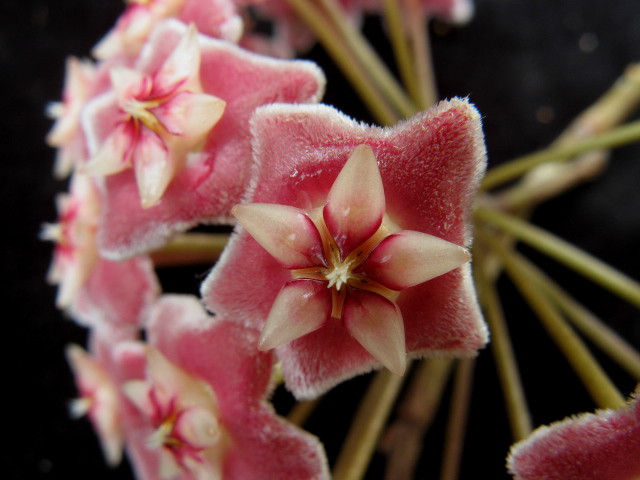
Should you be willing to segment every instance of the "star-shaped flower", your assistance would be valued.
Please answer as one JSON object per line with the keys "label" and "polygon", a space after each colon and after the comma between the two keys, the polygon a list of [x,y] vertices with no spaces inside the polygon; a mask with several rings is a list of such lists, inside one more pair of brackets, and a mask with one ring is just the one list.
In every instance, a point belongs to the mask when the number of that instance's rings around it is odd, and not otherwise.
{"label": "star-shaped flower", "polygon": [[485,167],[485,153],[478,112],[467,102],[456,98],[391,129],[362,126],[327,106],[274,105],[258,109],[252,121],[257,168],[246,200],[259,205],[237,207],[236,212],[246,229],[234,237],[201,290],[209,309],[263,331],[261,348],[276,348],[288,387],[300,398],[316,396],[342,380],[383,364],[400,374],[404,367],[405,351],[412,355],[472,356],[487,341],[487,333],[475,297],[465,248],[471,240],[467,221],[471,202]]}
{"label": "star-shaped flower", "polygon": [[[145,209],[140,206],[135,177],[130,169],[105,177],[101,191],[104,208],[101,213],[100,250],[110,258],[124,258],[161,246],[172,235],[199,223],[225,222],[229,220],[231,207],[238,202],[246,186],[251,168],[251,139],[248,126],[250,116],[258,106],[275,102],[316,102],[323,93],[324,77],[318,67],[311,62],[278,60],[250,53],[231,44],[199,35],[198,42],[201,54],[199,77],[204,94],[214,96],[226,102],[225,110],[218,122],[195,150],[187,153],[186,162],[171,181],[156,206]],[[186,32],[187,26],[176,21],[167,21],[156,29],[135,70],[148,75],[156,71]],[[98,97],[87,107],[83,124],[87,133],[90,150],[95,152],[117,127],[118,110],[113,93],[110,98]]]}
{"label": "star-shaped flower", "polygon": [[186,23],[194,23],[198,30],[207,35],[235,42],[240,38],[242,31],[242,20],[237,14],[234,3],[229,0],[127,0],[128,6],[115,25],[93,49],[94,56],[99,59],[105,59],[120,56],[134,56],[138,54],[156,26],[163,20],[174,17]]}
{"label": "star-shaped flower", "polygon": [[[142,207],[148,208],[158,203],[169,183],[181,169],[186,159],[186,153],[203,141],[206,135],[219,120],[225,108],[225,102],[217,97],[203,93],[199,82],[200,54],[197,38],[197,32],[193,26],[185,34],[175,48],[158,69],[149,74],[123,67],[113,67],[110,72],[115,98],[115,114],[113,130],[101,144],[96,153],[84,167],[84,172],[91,175],[112,175],[129,168],[134,168]],[[107,96],[103,101],[110,101],[112,96]]]}
{"label": "star-shaped flower", "polygon": [[270,355],[255,352],[256,334],[232,323],[208,317],[195,297],[166,296],[158,304],[149,323],[149,345],[131,344],[120,350],[121,368],[133,372],[139,368],[141,358],[146,366],[143,378],[126,382],[123,388],[136,407],[127,414],[126,423],[129,450],[140,479],[170,478],[243,480],[252,478],[287,479],[327,479],[328,475],[323,452],[317,440],[274,415],[273,410],[264,400],[270,384],[272,361]]}
{"label": "star-shaped flower", "polygon": [[640,477],[640,404],[638,400],[639,390],[625,407],[615,410],[601,410],[595,413],[584,414],[566,419],[556,423],[538,428],[530,437],[513,446],[508,459],[508,468],[517,480],[634,480]]}

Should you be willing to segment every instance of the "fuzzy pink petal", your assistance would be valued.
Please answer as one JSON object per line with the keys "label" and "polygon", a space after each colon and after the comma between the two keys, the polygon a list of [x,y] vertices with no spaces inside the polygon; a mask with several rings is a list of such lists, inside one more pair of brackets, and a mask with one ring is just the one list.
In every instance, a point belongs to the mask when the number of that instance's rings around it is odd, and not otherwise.
{"label": "fuzzy pink petal", "polygon": [[226,105],[224,101],[214,96],[189,92],[180,92],[170,100],[162,104],[152,111],[163,126],[173,135],[182,136],[190,140],[190,146],[200,141],[219,120],[223,114]]}
{"label": "fuzzy pink petal", "polygon": [[154,272],[152,262],[147,257],[137,257],[126,261],[116,262],[100,259],[95,266],[73,305],[72,316],[81,323],[95,328],[101,325],[124,326],[141,326],[152,303],[159,294],[160,288]]}
{"label": "fuzzy pink petal", "polygon": [[539,427],[531,436],[512,447],[508,461],[508,467],[517,480],[634,480],[640,477],[640,404],[637,397],[639,391],[627,406],[616,410],[602,410],[592,414],[584,414],[566,419],[548,426]]}
{"label": "fuzzy pink petal", "polygon": [[406,368],[406,354],[404,329],[402,315],[399,309],[394,303],[379,295],[367,292],[349,292],[343,311],[343,319],[346,327],[349,331],[364,348],[387,368],[397,375],[403,375]]}
{"label": "fuzzy pink petal", "polygon": [[[226,101],[226,109],[219,121],[206,137],[202,151],[188,156],[186,165],[171,182],[163,196],[163,201],[153,209],[143,209],[132,202],[137,194],[133,175],[127,172],[107,178],[102,196],[104,202],[99,239],[102,254],[110,258],[125,258],[162,245],[174,234],[201,222],[214,223],[229,222],[231,208],[240,201],[248,181],[251,168],[251,145],[249,127],[249,119],[256,107],[273,102],[316,102],[322,94],[325,78],[316,65],[309,62],[278,60],[250,53],[230,44],[199,35],[201,55],[200,74],[203,92]],[[176,21],[168,21],[160,25],[154,32],[139,66],[145,73],[152,74],[159,69],[186,31],[186,26]],[[106,123],[95,108],[85,123],[91,138],[103,136],[99,133]],[[120,213],[125,210],[129,213],[125,219]]]}
{"label": "fuzzy pink petal", "polygon": [[370,147],[366,145],[362,145],[355,148],[329,191],[327,203],[323,210],[324,220],[333,237],[340,248],[344,259],[353,250],[375,233],[380,225],[385,212],[385,199],[382,181],[375,157]]}
{"label": "fuzzy pink petal", "polygon": [[232,213],[258,243],[287,269],[311,267],[323,264],[323,253],[320,235],[314,223],[303,210],[288,206],[267,204],[242,204],[234,207]]}
{"label": "fuzzy pink petal", "polygon": [[121,66],[115,66],[109,71],[109,75],[113,89],[115,93],[118,103],[122,106],[126,105],[129,100],[133,99],[142,100],[146,98],[150,92],[152,85],[151,80],[144,74],[135,70]]}
{"label": "fuzzy pink petal", "polygon": [[430,235],[418,232],[405,230],[386,237],[371,253],[360,269],[375,280],[394,290],[402,290],[432,279],[458,267],[470,260],[470,256],[467,250],[455,244]]}
{"label": "fuzzy pink petal", "polygon": [[124,122],[117,125],[112,133],[100,147],[96,154],[85,164],[80,168],[82,173],[93,176],[102,176],[115,174],[131,167],[131,154],[133,146],[137,136],[134,127],[128,122]]}
{"label": "fuzzy pink petal", "polygon": [[298,280],[287,283],[282,289],[275,300],[261,335],[258,349],[266,351],[296,339],[321,327],[329,318],[331,311],[331,295],[324,282],[320,282],[308,280]]}
{"label": "fuzzy pink petal", "polygon": [[[245,201],[287,205],[306,210],[323,207],[332,186],[353,150],[360,145],[370,145],[379,164],[385,194],[387,215],[400,229],[422,232],[459,245],[470,244],[469,216],[471,204],[486,165],[485,152],[479,114],[466,100],[454,99],[416,116],[392,128],[376,128],[357,123],[328,106],[271,105],[260,108],[251,120],[255,139],[256,173]],[[401,292],[396,302],[404,319],[407,353],[411,356],[472,356],[487,342],[487,330],[478,306],[469,266],[466,264],[450,272]],[[255,328],[262,328],[281,285],[289,280],[275,268],[278,264],[242,231],[228,246],[223,256],[202,286],[202,293],[208,308]],[[300,398],[309,398],[345,379],[376,367],[378,363],[351,337],[346,329],[330,321],[322,328],[276,349],[289,388]],[[246,294],[249,285],[251,289],[250,301]]]}
{"label": "fuzzy pink petal", "polygon": [[165,61],[161,68],[156,74],[154,78],[154,91],[160,94],[165,94],[173,91],[179,86],[187,83],[195,79],[197,82],[197,77],[200,67],[200,49],[198,43],[198,33],[194,25],[190,25],[171,54]]}

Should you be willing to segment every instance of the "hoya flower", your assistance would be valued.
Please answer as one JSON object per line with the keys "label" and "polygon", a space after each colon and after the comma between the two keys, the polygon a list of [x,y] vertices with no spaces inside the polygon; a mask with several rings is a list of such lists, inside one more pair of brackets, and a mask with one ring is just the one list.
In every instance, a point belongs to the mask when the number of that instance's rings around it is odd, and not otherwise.
{"label": "hoya flower", "polygon": [[92,63],[80,60],[74,57],[69,57],[66,62],[66,74],[62,101],[49,104],[47,111],[50,117],[56,120],[54,125],[47,135],[46,140],[49,146],[58,148],[54,170],[55,177],[62,178],[68,176],[83,154],[84,145],[83,138],[80,132],[80,113],[91,94],[93,88],[95,73],[95,69]]}
{"label": "hoya flower", "polygon": [[54,257],[48,276],[50,283],[59,285],[56,303],[59,308],[67,308],[72,304],[78,292],[89,276],[98,260],[96,240],[96,233],[98,221],[99,200],[94,186],[88,177],[81,175],[74,175],[71,180],[69,193],[59,194],[57,198],[58,222],[54,224],[46,224],[41,233],[41,238],[55,242]]}
{"label": "hoya flower", "polygon": [[128,413],[126,423],[129,451],[140,478],[212,479],[241,480],[253,478],[284,479],[328,479],[324,452],[316,439],[278,418],[264,398],[269,388],[271,372],[271,356],[254,351],[255,333],[229,322],[209,318],[195,297],[167,296],[158,303],[149,325],[149,345],[133,344],[120,350],[122,370],[133,372],[139,368],[141,357],[146,367],[142,378],[130,380],[124,384],[124,391],[136,407]]}
{"label": "hoya flower", "polygon": [[149,37],[153,29],[162,21],[169,18],[176,17],[186,23],[194,23],[198,29],[204,34],[234,42],[238,40],[242,32],[242,21],[236,13],[234,3],[229,0],[127,0],[127,8],[118,20],[115,26],[93,49],[94,56],[99,59],[105,59],[123,55],[128,56],[134,56],[138,54]]}
{"label": "hoya flower", "polygon": [[261,349],[276,348],[288,387],[300,398],[314,397],[342,380],[383,365],[400,374],[404,369],[405,355],[471,356],[487,342],[487,332],[476,301],[465,248],[471,240],[467,222],[470,204],[485,167],[485,153],[478,112],[464,100],[455,99],[392,128],[369,127],[352,121],[330,107],[275,105],[258,109],[252,121],[257,168],[246,201],[255,205],[241,205],[234,210],[245,229],[232,239],[221,259],[203,285],[202,294],[209,308],[262,331]]}
{"label": "hoya flower", "polygon": [[[84,167],[83,172],[92,175],[113,175],[129,168],[134,168],[142,207],[147,208],[158,203],[169,183],[182,167],[186,159],[186,153],[200,143],[223,114],[225,102],[214,96],[201,93],[199,80],[200,54],[197,39],[197,31],[192,27],[185,33],[180,42],[157,70],[149,74],[123,67],[111,68],[110,75],[114,91],[115,114],[113,130],[104,140],[95,154]],[[107,95],[106,100],[110,101],[112,97]]]}
{"label": "hoya flower", "polygon": [[[217,123],[195,149],[187,154],[185,163],[175,174],[156,206],[144,209],[140,204],[135,176],[131,168],[105,178],[100,187],[104,208],[101,212],[100,250],[108,258],[124,258],[161,246],[174,234],[199,223],[225,222],[229,220],[231,207],[239,201],[247,183],[251,167],[251,140],[248,125],[250,116],[258,106],[279,101],[295,103],[318,101],[324,89],[324,78],[319,68],[311,62],[278,60],[250,53],[234,45],[200,35],[197,40],[201,57],[199,75],[203,93],[226,102],[225,110]],[[126,129],[117,121],[119,108],[114,95],[105,95],[91,102],[85,111],[83,122],[91,151],[96,152],[109,137],[126,139]],[[165,22],[156,29],[135,70],[152,76],[165,62],[166,58],[187,35],[187,26],[174,20]],[[156,134],[145,127],[139,127],[145,134],[150,146],[159,145]],[[166,110],[167,116],[160,115],[157,121],[164,121],[172,112]],[[199,111],[207,121],[212,121],[204,111]],[[149,148],[141,152],[151,158]],[[175,122],[181,118],[177,110]],[[181,64],[188,64],[186,57]]]}
{"label": "hoya flower", "polygon": [[637,392],[625,407],[615,410],[602,410],[569,418],[551,425],[538,428],[530,437],[513,446],[508,459],[508,468],[517,480],[634,480],[640,477],[640,405]]}

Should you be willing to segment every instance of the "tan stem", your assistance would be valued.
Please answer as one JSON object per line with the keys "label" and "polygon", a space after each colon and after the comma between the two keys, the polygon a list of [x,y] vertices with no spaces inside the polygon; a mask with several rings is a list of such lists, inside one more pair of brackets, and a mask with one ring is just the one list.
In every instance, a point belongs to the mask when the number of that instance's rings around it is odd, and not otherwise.
{"label": "tan stem", "polygon": [[229,239],[229,234],[187,233],[178,235],[166,246],[151,253],[151,257],[154,263],[158,267],[205,264],[211,265],[218,259]]}

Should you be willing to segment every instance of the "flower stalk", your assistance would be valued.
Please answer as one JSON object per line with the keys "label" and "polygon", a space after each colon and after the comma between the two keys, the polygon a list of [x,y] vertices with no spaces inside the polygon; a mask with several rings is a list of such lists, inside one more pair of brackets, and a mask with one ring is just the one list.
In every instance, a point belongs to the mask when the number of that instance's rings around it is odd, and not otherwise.
{"label": "flower stalk", "polygon": [[177,235],[169,244],[151,253],[151,257],[156,267],[163,267],[189,265],[196,265],[200,264],[207,265],[214,263],[219,257],[227,243],[229,238],[229,234],[205,233],[187,233]]}

